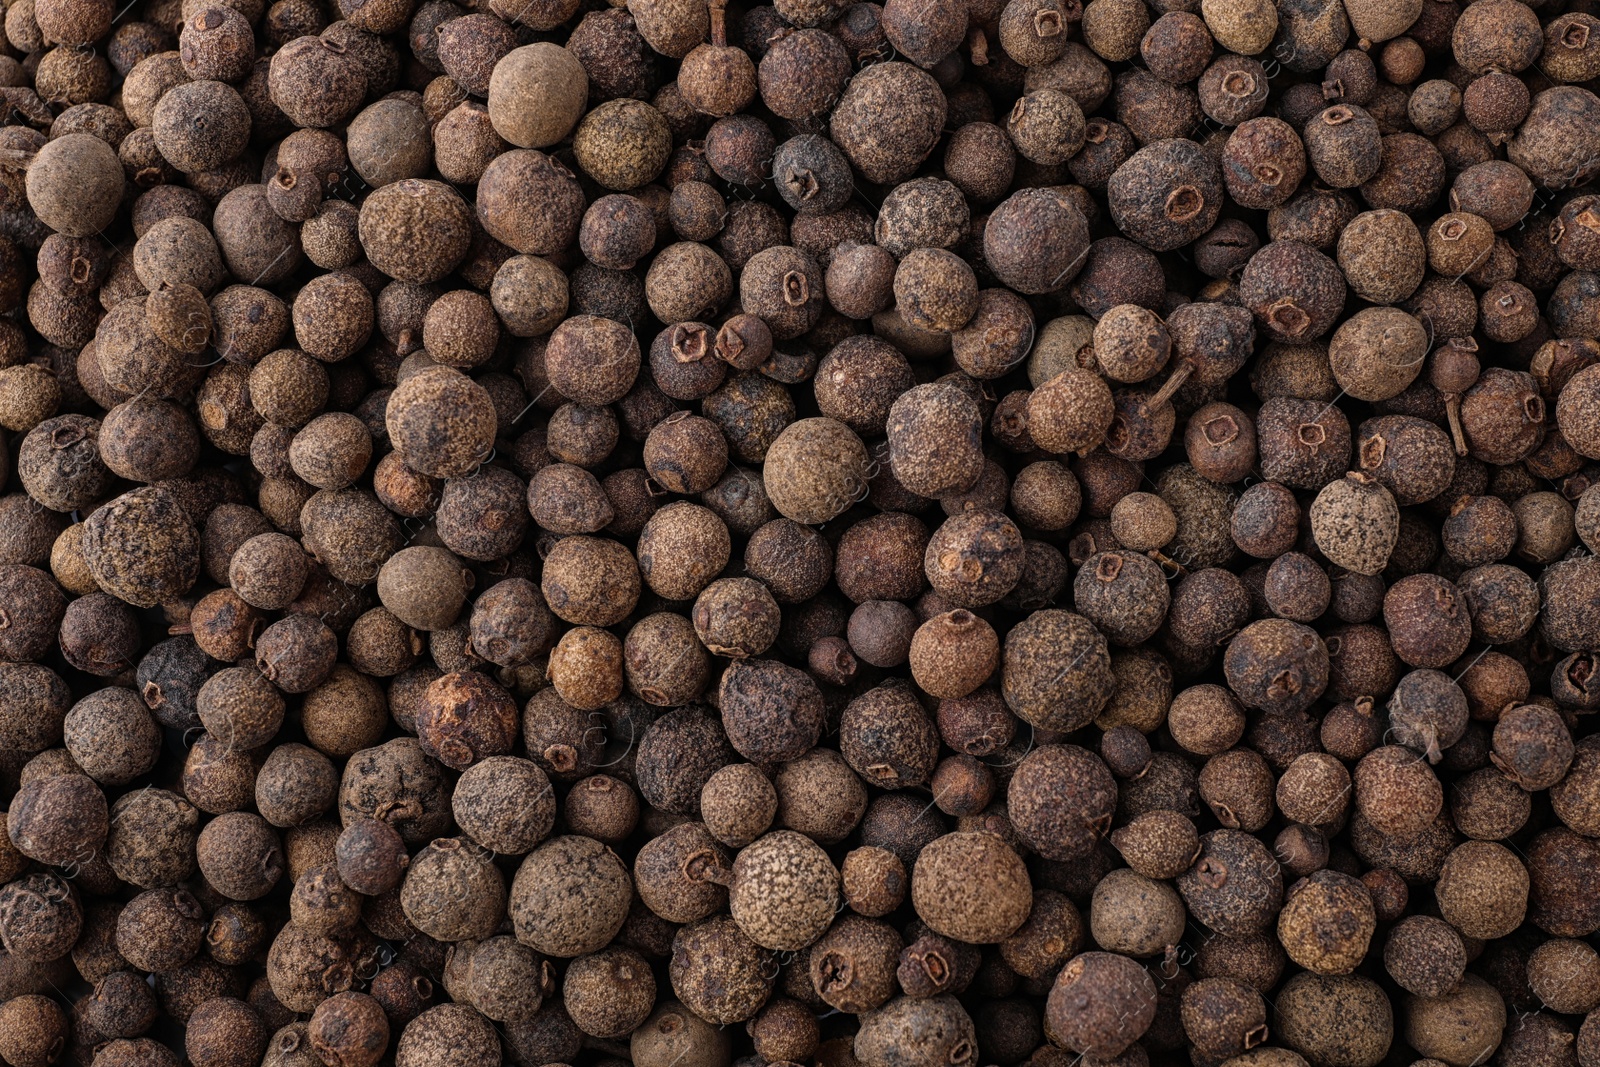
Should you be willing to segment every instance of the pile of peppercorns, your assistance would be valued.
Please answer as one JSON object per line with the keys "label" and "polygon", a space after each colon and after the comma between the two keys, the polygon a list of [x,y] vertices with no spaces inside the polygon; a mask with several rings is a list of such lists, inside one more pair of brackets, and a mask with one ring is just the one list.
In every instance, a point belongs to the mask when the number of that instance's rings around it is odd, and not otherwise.
{"label": "pile of peppercorns", "polygon": [[1600,1063],[1600,318],[1600,4],[1589,0],[631,0],[6,0],[0,89],[0,1063],[30,1067],[1596,1067]]}

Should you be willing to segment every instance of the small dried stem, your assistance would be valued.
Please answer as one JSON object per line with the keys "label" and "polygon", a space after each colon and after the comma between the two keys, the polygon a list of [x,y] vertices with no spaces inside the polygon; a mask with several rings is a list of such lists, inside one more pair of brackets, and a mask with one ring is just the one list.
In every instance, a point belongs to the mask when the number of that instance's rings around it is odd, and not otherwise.
{"label": "small dried stem", "polygon": [[708,5],[711,23],[712,44],[719,49],[727,46],[726,23],[726,0],[708,0]]}
{"label": "small dried stem", "polygon": [[1460,417],[1461,398],[1459,394],[1453,394],[1445,396],[1445,404],[1448,421],[1457,454],[1465,457],[1469,451]]}
{"label": "small dried stem", "polygon": [[1167,403],[1193,374],[1195,367],[1192,362],[1185,361],[1172,373],[1162,387],[1148,402],[1148,410],[1158,410],[1162,404]]}

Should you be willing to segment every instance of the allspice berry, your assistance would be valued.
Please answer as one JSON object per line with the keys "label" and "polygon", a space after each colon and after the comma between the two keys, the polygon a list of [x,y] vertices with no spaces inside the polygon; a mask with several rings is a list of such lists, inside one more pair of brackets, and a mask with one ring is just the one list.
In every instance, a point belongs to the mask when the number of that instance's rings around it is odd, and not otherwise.
{"label": "allspice berry", "polygon": [[547,955],[571,958],[604,948],[622,926],[632,894],[632,882],[622,861],[601,843],[575,835],[553,838],[529,854],[519,868],[511,889],[508,909],[519,941]]}
{"label": "allspice berry", "polygon": [[419,0],[153,0],[131,14],[104,0],[12,0],[0,53],[0,842],[0,1059],[15,1067],[380,1067],[801,1067],[1166,1067],[1600,1067],[1600,733],[1600,465],[1600,17],[1546,0]]}
{"label": "allspice berry", "polygon": [[1369,891],[1358,879],[1331,870],[1319,870],[1290,888],[1278,920],[1278,934],[1290,959],[1316,974],[1348,974],[1365,958],[1369,941],[1375,929],[1376,919]]}
{"label": "allspice berry", "polygon": [[1098,374],[1079,368],[1068,368],[1033,391],[1028,400],[1028,418],[1029,434],[1040,447],[1051,452],[1085,454],[1102,442],[1113,421],[1114,407],[1110,388]]}
{"label": "allspice berry", "polygon": [[839,873],[825,853],[812,840],[794,832],[781,830],[768,833],[740,851],[733,864],[729,894],[729,909],[738,928],[756,944],[771,950],[792,950],[804,948],[817,938],[830,923],[840,900]]}
{"label": "allspice berry", "polygon": [[1404,918],[1390,930],[1383,952],[1384,966],[1395,982],[1408,992],[1425,997],[1443,996],[1457,987],[1465,972],[1467,953],[1460,936],[1448,923],[1430,916],[1417,915]]}
{"label": "allspice berry", "polygon": [[1120,1055],[1147,1031],[1156,1016],[1157,998],[1153,980],[1137,963],[1125,956],[1104,952],[1086,952],[1069,961],[1055,979],[1046,1007],[1046,1019],[1055,1038],[1074,1052],[1110,1059]]}
{"label": "allspice berry", "polygon": [[717,840],[730,847],[741,848],[757,839],[770,827],[778,806],[778,797],[768,776],[753,764],[731,763],[717,770],[702,786],[700,805],[706,828]]}
{"label": "allspice berry", "polygon": [[768,952],[747,936],[736,922],[722,915],[680,928],[673,940],[669,974],[673,990],[700,1019],[720,1025],[742,1022],[754,1016],[770,996],[775,975],[770,971]]}
{"label": "allspice berry", "polygon": [[1243,982],[1233,978],[1208,976],[1187,986],[1181,994],[1180,1009],[1184,1032],[1196,1047],[1212,1055],[1232,1055],[1240,1052],[1241,1063],[1270,1062],[1252,1058],[1251,1050],[1261,1045],[1268,1035],[1266,1006],[1258,992]]}
{"label": "allspice berry", "polygon": [[977,1043],[972,1020],[956,999],[949,996],[915,997],[896,997],[880,1008],[865,1014],[853,1046],[855,1057],[867,1067],[883,1067],[896,1062],[923,1064],[945,1063],[962,1066],[977,1062]]}
{"label": "allspice berry", "polygon": [[312,1048],[324,1062],[338,1064],[342,1067],[373,1067],[387,1050],[390,1034],[389,1023],[379,1002],[372,997],[361,993],[347,992],[335,995],[317,1006],[309,1025],[309,1035]]}
{"label": "allspice berry", "polygon": [[390,396],[386,410],[386,425],[391,442],[410,468],[432,477],[449,478],[467,475],[485,459],[493,445],[496,422],[492,400],[483,388],[460,372],[448,367],[432,367],[405,379]]}
{"label": "allspice berry", "polygon": [[908,875],[902,862],[890,851],[865,845],[848,853],[840,867],[844,897],[848,905],[857,913],[873,918],[884,916],[898,908],[903,901],[909,885]]}
{"label": "allspice berry", "polygon": [[970,396],[951,385],[932,383],[905,391],[890,409],[888,423],[889,461],[896,478],[906,489],[923,496],[934,497],[968,490],[981,474],[982,459],[980,445],[983,416]]}
{"label": "allspice berry", "polygon": [[1275,1039],[1304,1052],[1309,1062],[1343,1054],[1353,1063],[1378,1063],[1394,1038],[1393,1008],[1382,988],[1369,979],[1358,976],[1321,976],[1304,971],[1288,980],[1279,994],[1273,1019]]}
{"label": "allspice berry", "polygon": [[587,101],[588,79],[581,63],[569,50],[548,42],[541,42],[514,49],[496,62],[488,87],[489,116],[496,130],[505,140],[521,148],[543,148],[558,142],[572,130],[582,116]]}
{"label": "allspice berry", "polygon": [[960,608],[934,617],[922,624],[911,637],[908,656],[913,678],[925,692],[942,699],[952,699],[967,696],[987,680],[1000,660],[1000,644],[990,624],[967,609]]}
{"label": "allspice berry", "polygon": [[1095,941],[1101,948],[1135,957],[1157,956],[1181,940],[1185,912],[1177,893],[1169,886],[1129,870],[1119,870],[1108,873],[1095,887],[1090,906],[1089,927]]}
{"label": "allspice berry", "polygon": [[1377,575],[1386,567],[1399,537],[1400,513],[1390,492],[1370,475],[1363,472],[1352,472],[1342,479],[1331,482],[1320,490],[1310,509],[1312,532],[1318,547],[1331,562],[1357,574]]}
{"label": "allspice berry", "polygon": [[911,897],[918,914],[935,931],[968,943],[996,943],[1010,936],[1020,926],[1032,904],[1030,882],[1018,856],[998,837],[981,833],[958,833],[943,836],[922,849],[912,873]]}
{"label": "allspice berry", "polygon": [[860,439],[841,422],[821,417],[798,420],[786,427],[768,449],[762,477],[769,497],[780,514],[797,522],[814,524],[826,522],[841,514],[867,493],[868,455]]}
{"label": "allspice berry", "polygon": [[1522,922],[1527,906],[1529,881],[1527,869],[1514,853],[1498,843],[1470,841],[1458,846],[1445,858],[1436,887],[1441,916],[1466,937],[1482,938],[1503,937]]}

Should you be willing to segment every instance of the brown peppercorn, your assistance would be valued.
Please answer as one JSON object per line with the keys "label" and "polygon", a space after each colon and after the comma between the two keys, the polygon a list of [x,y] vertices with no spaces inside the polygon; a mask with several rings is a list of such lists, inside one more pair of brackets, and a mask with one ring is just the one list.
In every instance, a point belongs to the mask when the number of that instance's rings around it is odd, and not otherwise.
{"label": "brown peppercorn", "polygon": [[[126,670],[133,662],[139,643],[137,619],[129,607],[107,593],[92,593],[72,601],[62,614],[58,638],[62,656],[75,668],[95,675],[110,677]],[[197,606],[195,614],[197,627],[203,624],[204,616]]]}
{"label": "brown peppercorn", "polygon": [[419,851],[406,870],[399,896],[407,919],[422,932],[443,941],[455,941],[484,938],[493,932],[505,908],[506,891],[503,878],[486,853],[474,843],[459,838],[440,838]]}
{"label": "brown peppercorn", "polygon": [[662,508],[649,518],[641,532],[637,553],[640,573],[653,592],[672,600],[690,600],[699,595],[726,563],[731,550],[727,526],[709,509],[685,501],[677,501]]}
{"label": "brown peppercorn", "polygon": [[382,565],[377,577],[377,591],[386,608],[407,625],[419,631],[444,630],[456,621],[474,578],[455,556],[444,549],[428,546],[412,546],[398,551]]}
{"label": "brown peppercorn", "polygon": [[282,850],[276,833],[264,819],[252,813],[235,811],[220,815],[205,826],[197,840],[196,851],[201,872],[212,886],[230,899],[247,901],[257,899],[271,890],[283,872]]}
{"label": "brown peppercorn", "polygon": [[608,844],[617,844],[631,836],[638,823],[639,805],[637,795],[627,784],[609,776],[597,774],[581,779],[568,795],[564,812],[569,829],[584,836],[589,836]]}
{"label": "brown peppercorn", "polygon": [[1082,456],[1104,440],[1112,425],[1115,412],[1111,390],[1102,377],[1091,371],[1080,368],[1069,368],[1054,376],[1032,392],[1027,403],[1028,430],[1035,443],[1047,451],[1058,453],[1076,452]]}
{"label": "brown peppercorn", "polygon": [[201,945],[204,934],[204,912],[193,896],[181,888],[151,890],[137,896],[122,909],[117,919],[116,938],[118,952],[133,965],[142,969],[164,971],[175,970],[194,957]]}
{"label": "brown peppercorn", "polygon": [[445,183],[409,178],[376,189],[362,205],[359,227],[360,241],[370,261],[391,277],[404,282],[424,284],[442,279],[465,258],[471,238],[471,215],[462,199]]}
{"label": "brown peppercorn", "polygon": [[390,1033],[390,1025],[380,1001],[362,993],[346,992],[337,994],[318,1005],[310,1020],[308,1033],[312,1049],[323,1062],[341,1067],[373,1067],[387,1049]]}
{"label": "brown peppercorn", "polygon": [[806,673],[772,660],[740,660],[730,665],[723,673],[718,692],[724,726],[730,743],[745,758],[758,763],[775,763],[795,759],[815,745],[823,725],[822,698],[815,684]]}
{"label": "brown peppercorn", "polygon": [[90,134],[75,133],[45,143],[27,169],[27,202],[40,219],[52,229],[72,237],[91,237],[110,224],[123,190],[123,172],[115,152],[104,140]]}
{"label": "brown peppercorn", "polygon": [[1357,472],[1323,486],[1310,510],[1311,528],[1318,547],[1332,563],[1358,574],[1375,575],[1383,571],[1399,537],[1399,512],[1389,491],[1369,474]]}
{"label": "brown peppercorn", "polygon": [[1554,939],[1542,943],[1529,954],[1527,966],[1528,985],[1544,1004],[1554,1010],[1566,1009],[1571,1014],[1582,1014],[1595,1008],[1591,979],[1600,965],[1593,949],[1584,942],[1573,939]]}
{"label": "brown peppercorn", "polygon": [[793,339],[816,325],[825,303],[825,282],[821,269],[809,254],[791,246],[775,245],[756,253],[745,264],[739,280],[740,302],[746,313],[762,318],[776,340]]}
{"label": "brown peppercorn", "polygon": [[1208,231],[1216,222],[1223,201],[1222,177],[1215,163],[1193,142],[1177,138],[1142,147],[1113,174],[1106,188],[1112,218],[1125,234],[1154,251],[1166,251],[1187,243]]}
{"label": "brown peppercorn", "polygon": [[1451,817],[1461,832],[1476,840],[1501,840],[1520,829],[1526,822],[1531,811],[1531,797],[1520,787],[1499,773],[1497,768],[1482,768],[1452,783],[1449,800]]}
{"label": "brown peppercorn", "polygon": [[1481,938],[1503,937],[1521,923],[1527,905],[1529,880],[1527,870],[1513,852],[1497,843],[1470,841],[1456,847],[1445,859],[1436,886],[1441,915],[1465,936]]}
{"label": "brown peppercorn", "polygon": [[17,474],[29,497],[54,511],[70,511],[85,507],[102,496],[109,487],[111,472],[100,459],[98,441],[101,427],[92,419],[74,415],[64,415],[42,421],[32,428],[23,439],[17,458]]}
{"label": "brown peppercorn", "polygon": [[1181,939],[1184,916],[1182,903],[1170,886],[1149,879],[1130,870],[1117,870],[1108,873],[1095,887],[1091,901],[1089,925],[1096,944],[1105,949],[1136,957],[1157,955]]}
{"label": "brown peppercorn", "polygon": [[1133,553],[1110,552],[1093,555],[1081,565],[1074,586],[1074,599],[1079,610],[1111,641],[1120,645],[1137,645],[1153,635],[1166,616],[1170,593],[1164,573],[1149,557]]}
{"label": "brown peppercorn", "polygon": [[879,245],[861,245],[851,242],[834,251],[834,259],[827,264],[826,286],[828,303],[839,313],[849,318],[869,318],[887,308],[893,300],[894,257]]}
{"label": "brown peppercorn", "polygon": [[1328,652],[1319,635],[1303,625],[1280,619],[1268,619],[1251,624],[1228,642],[1224,665],[1229,686],[1246,705],[1282,713],[1304,710],[1326,689],[1328,682]]}
{"label": "brown peppercorn", "polygon": [[283,722],[284,703],[276,688],[258,671],[250,667],[234,667],[218,672],[202,685],[196,699],[196,706],[201,722],[211,734],[223,742],[244,749],[256,748],[271,740]]}
{"label": "brown peppercorn", "polygon": [[1047,745],[1029,754],[1017,767],[1008,786],[1007,800],[1011,822],[1024,842],[1051,859],[1070,860],[1092,853],[1096,842],[1107,830],[1115,804],[1116,784],[1102,762],[1089,751],[1070,745]]}
{"label": "brown peppercorn", "polygon": [[924,572],[935,592],[951,603],[971,608],[982,607],[1000,600],[1015,587],[1022,572],[1025,556],[1021,535],[1012,522],[999,512],[981,508],[974,508],[947,519],[931,537],[924,552]]}
{"label": "brown peppercorn", "polygon": [[424,751],[452,769],[463,770],[481,759],[509,753],[517,735],[518,711],[515,701],[504,689],[484,675],[474,671],[448,673],[431,683],[424,694],[417,710],[416,730]]}
{"label": "brown peppercorn", "polygon": [[1433,670],[1412,671],[1401,679],[1389,704],[1390,723],[1396,740],[1410,748],[1424,753],[1433,764],[1442,759],[1442,751],[1459,741],[1466,729],[1468,717],[1467,697],[1449,676]]}
{"label": "brown peppercorn", "polygon": [[1087,952],[1072,959],[1056,977],[1046,1008],[1046,1019],[1055,1038],[1074,1051],[1109,1059],[1118,1056],[1147,1031],[1156,1014],[1156,990],[1152,980],[1139,965],[1127,957],[1105,952]]}
{"label": "brown peppercorn", "polygon": [[679,930],[674,939],[669,973],[673,990],[698,1017],[709,1023],[723,1025],[744,1021],[753,1017],[770,996],[774,975],[770,967],[768,953],[753,942],[734,921],[724,917],[714,917]]}
{"label": "brown peppercorn", "polygon": [[1384,965],[1397,984],[1414,995],[1432,997],[1445,995],[1457,987],[1463,976],[1467,962],[1467,952],[1461,938],[1448,923],[1433,917],[1417,915],[1405,918],[1390,931],[1383,953]]}
{"label": "brown peppercorn", "polygon": [[305,824],[327,812],[334,805],[339,777],[328,757],[307,746],[290,743],[275,748],[265,759],[256,780],[256,801],[258,810],[272,825],[285,828]]}
{"label": "brown peppercorn", "polygon": [[643,456],[645,467],[655,481],[669,491],[687,494],[704,492],[714,486],[726,468],[727,444],[715,422],[681,410],[663,420],[650,430],[645,442]]}
{"label": "brown peppercorn", "polygon": [[1148,878],[1173,878],[1188,870],[1200,853],[1201,845],[1192,823],[1183,815],[1175,811],[1157,810],[1142,814],[1123,827],[1112,833],[1109,840],[1134,870]]}
{"label": "brown peppercorn", "polygon": [[964,327],[977,311],[979,297],[977,280],[970,267],[959,257],[943,249],[919,248],[908,252],[897,268],[894,280],[895,305],[906,322],[915,327],[952,333]]}
{"label": "brown peppercorn", "polygon": [[803,833],[820,843],[833,844],[843,840],[862,820],[867,807],[866,787],[841,754],[833,750],[818,748],[795,761],[781,766],[772,779],[778,800],[773,825]]}
{"label": "brown peppercorn", "polygon": [[907,178],[935,147],[946,117],[947,103],[934,78],[905,62],[877,63],[849,81],[832,115],[833,135],[857,169],[871,182],[894,183]]}
{"label": "brown peppercorn", "polygon": [[763,481],[774,507],[787,518],[804,523],[825,523],[851,507],[866,491],[868,456],[858,437],[844,424],[829,418],[809,418],[790,423],[770,446],[763,471]]}
{"label": "brown peppercorn", "polygon": [[1013,194],[995,209],[984,228],[983,245],[984,259],[997,278],[1011,288],[1030,295],[1059,291],[1071,281],[1091,258],[1087,223],[1077,205],[1061,194],[1045,189],[1026,189]]}
{"label": "brown peppercorn", "polygon": [[443,478],[461,477],[473,471],[492,448],[495,429],[495,416],[491,399],[482,387],[458,371],[445,367],[431,367],[404,380],[391,395],[387,404],[386,425],[391,442],[408,466],[422,474]]}
{"label": "brown peppercorn", "polygon": [[367,76],[360,59],[334,40],[316,36],[303,36],[287,43],[273,57],[268,76],[268,84],[272,100],[299,127],[331,127],[348,117],[358,108],[367,89]]}
{"label": "brown peppercorn", "polygon": [[601,707],[620,696],[623,688],[623,644],[614,634],[591,627],[576,627],[566,632],[550,653],[547,672],[550,682],[567,704],[580,710],[593,710]]}
{"label": "brown peppercorn", "polygon": [[741,850],[734,862],[729,889],[729,909],[738,928],[758,946],[776,950],[806,947],[826,929],[839,905],[839,873],[818,845],[797,832],[780,830],[769,833]]}
{"label": "brown peppercorn", "polygon": [[656,984],[647,961],[633,949],[614,947],[574,961],[569,967],[563,981],[563,996],[569,1014],[584,1033],[603,1038],[624,1036],[634,1031],[648,1016],[655,1002]]}

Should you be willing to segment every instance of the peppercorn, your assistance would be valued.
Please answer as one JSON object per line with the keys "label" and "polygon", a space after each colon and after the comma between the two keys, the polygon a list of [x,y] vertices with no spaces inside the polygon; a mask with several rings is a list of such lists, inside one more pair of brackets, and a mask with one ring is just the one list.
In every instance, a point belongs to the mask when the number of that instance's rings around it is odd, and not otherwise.
{"label": "peppercorn", "polygon": [[707,1022],[722,1025],[744,1021],[754,1016],[770,995],[774,975],[768,966],[769,954],[757,945],[728,917],[714,917],[680,929],[674,938],[669,972],[673,990],[695,1014]]}
{"label": "peppercorn", "polygon": [[1156,1015],[1156,992],[1154,983],[1139,965],[1126,957],[1106,952],[1087,952],[1072,959],[1055,978],[1046,1007],[1047,1024],[1056,1038],[1073,1051],[1108,1059],[1116,1057],[1146,1032]]}
{"label": "peppercorn", "polygon": [[[819,748],[779,768],[771,783],[776,794],[776,807],[772,823],[782,828],[804,833],[821,843],[832,844],[842,840],[861,822],[867,807],[866,789],[860,778],[837,751]],[[755,799],[759,806],[742,825],[741,833],[753,832],[756,824],[766,818],[764,793]]]}
{"label": "peppercorn", "polygon": [[1047,189],[1021,190],[1002,202],[991,214],[983,230],[983,253],[986,264],[1001,282],[1022,293],[1032,295],[1058,291],[1092,266],[1087,219],[1069,198]]}
{"label": "peppercorn", "polygon": [[505,906],[504,880],[484,851],[471,842],[456,838],[444,838],[433,841],[418,853],[407,868],[400,892],[406,918],[424,933],[445,941],[480,939],[492,933]]}

